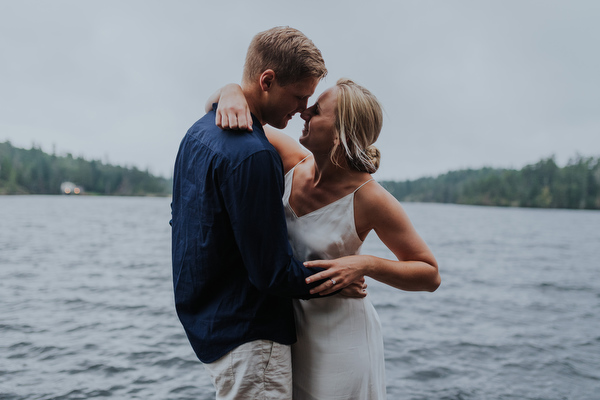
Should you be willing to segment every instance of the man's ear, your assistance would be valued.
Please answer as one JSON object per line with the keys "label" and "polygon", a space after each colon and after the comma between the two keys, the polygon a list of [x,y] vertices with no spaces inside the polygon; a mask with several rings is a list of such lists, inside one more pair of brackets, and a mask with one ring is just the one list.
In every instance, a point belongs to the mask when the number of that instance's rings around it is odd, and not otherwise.
{"label": "man's ear", "polygon": [[260,79],[260,86],[262,90],[266,92],[270,90],[273,86],[275,82],[275,73],[272,69],[267,69],[261,74]]}

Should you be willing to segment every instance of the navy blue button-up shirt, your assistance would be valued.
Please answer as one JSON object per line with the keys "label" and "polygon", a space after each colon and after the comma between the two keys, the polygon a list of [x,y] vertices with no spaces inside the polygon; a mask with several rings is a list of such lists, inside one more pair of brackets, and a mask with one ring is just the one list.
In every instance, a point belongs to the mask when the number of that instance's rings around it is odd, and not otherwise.
{"label": "navy blue button-up shirt", "polygon": [[291,345],[296,339],[291,297],[308,298],[310,286],[305,284],[304,279],[317,271],[308,269],[294,259],[288,240],[282,201],[284,182],[281,158],[267,139],[259,122],[254,118],[253,133],[223,131],[215,125],[214,109],[198,121],[191,127],[181,142],[175,165],[172,210],[172,260],[176,310],[194,350],[201,361],[208,363],[216,360],[234,348],[250,340],[265,339]]}

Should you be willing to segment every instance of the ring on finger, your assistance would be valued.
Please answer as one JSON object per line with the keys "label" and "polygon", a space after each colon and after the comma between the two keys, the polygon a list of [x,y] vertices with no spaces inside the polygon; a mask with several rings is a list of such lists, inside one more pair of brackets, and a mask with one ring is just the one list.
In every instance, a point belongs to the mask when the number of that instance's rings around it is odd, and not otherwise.
{"label": "ring on finger", "polygon": [[333,279],[330,279],[331,283],[332,281],[332,285],[333,287],[336,283],[337,282]]}

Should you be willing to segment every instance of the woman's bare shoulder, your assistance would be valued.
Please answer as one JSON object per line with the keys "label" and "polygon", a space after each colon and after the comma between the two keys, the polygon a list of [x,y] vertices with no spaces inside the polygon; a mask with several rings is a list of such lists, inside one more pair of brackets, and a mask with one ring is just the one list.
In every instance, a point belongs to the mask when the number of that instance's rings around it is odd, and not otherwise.
{"label": "woman's bare shoulder", "polygon": [[355,215],[363,230],[369,229],[374,229],[378,226],[391,223],[393,221],[404,221],[407,217],[399,201],[382,186],[376,181],[371,181],[366,184],[357,191],[355,195]]}
{"label": "woman's bare shoulder", "polygon": [[269,126],[264,126],[265,133],[269,141],[276,149],[282,159],[285,172],[286,173],[305,158],[311,153],[295,140],[281,131],[278,130]]}

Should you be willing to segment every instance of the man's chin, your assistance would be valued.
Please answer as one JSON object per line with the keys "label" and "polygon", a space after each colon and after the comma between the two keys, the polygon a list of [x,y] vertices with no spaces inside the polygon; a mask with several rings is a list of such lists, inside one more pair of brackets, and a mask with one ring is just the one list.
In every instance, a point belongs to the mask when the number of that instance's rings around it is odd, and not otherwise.
{"label": "man's chin", "polygon": [[277,129],[282,129],[286,128],[288,123],[289,119],[285,119],[287,120],[276,122],[278,123],[270,123],[268,124]]}

